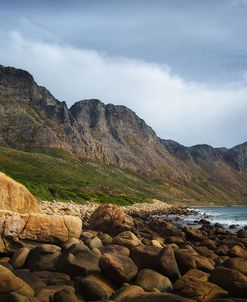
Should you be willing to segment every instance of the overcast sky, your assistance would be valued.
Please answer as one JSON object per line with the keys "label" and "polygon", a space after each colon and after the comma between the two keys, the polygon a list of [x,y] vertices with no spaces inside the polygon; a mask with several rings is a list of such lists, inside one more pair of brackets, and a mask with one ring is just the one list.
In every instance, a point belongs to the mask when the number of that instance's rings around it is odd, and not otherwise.
{"label": "overcast sky", "polygon": [[49,89],[55,97],[62,101],[66,101],[69,107],[76,101],[88,98],[98,98],[105,103],[122,104],[132,109],[152,127],[160,137],[175,140],[187,146],[200,143],[230,147],[247,141],[247,0],[103,0],[70,0],[0,1],[0,65],[23,68],[32,73],[37,83]]}

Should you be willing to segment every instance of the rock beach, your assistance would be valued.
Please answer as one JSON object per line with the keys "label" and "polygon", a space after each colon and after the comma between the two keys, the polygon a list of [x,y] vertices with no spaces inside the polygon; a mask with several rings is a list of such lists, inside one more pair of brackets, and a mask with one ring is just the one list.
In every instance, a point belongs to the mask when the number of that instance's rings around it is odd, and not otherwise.
{"label": "rock beach", "polygon": [[[237,234],[225,230],[223,226],[204,223],[197,229],[192,226],[183,227],[178,224],[176,218],[173,222],[170,218],[156,216],[158,211],[165,212],[165,207],[153,210],[138,211],[140,205],[131,208],[108,205],[90,205],[89,208],[97,210],[91,217],[87,215],[83,216],[81,209],[76,216],[69,216],[58,210],[59,214],[50,215],[37,213],[23,214],[4,211],[0,211],[2,247],[0,254],[0,301],[75,302],[99,301],[160,302],[241,302],[247,300],[247,239],[243,236],[243,232]],[[168,207],[167,214],[176,212],[184,214],[188,211],[179,207]]]}

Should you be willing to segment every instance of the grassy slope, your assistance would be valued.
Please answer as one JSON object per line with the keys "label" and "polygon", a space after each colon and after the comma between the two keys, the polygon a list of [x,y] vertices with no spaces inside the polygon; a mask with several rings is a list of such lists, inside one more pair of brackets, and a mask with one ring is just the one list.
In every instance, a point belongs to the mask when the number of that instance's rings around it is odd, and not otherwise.
{"label": "grassy slope", "polygon": [[199,204],[203,199],[203,203],[211,201],[215,203],[236,203],[241,201],[235,194],[219,183],[210,183],[201,181],[186,183],[178,183],[165,180],[163,182],[142,177],[129,171],[95,161],[89,160],[77,160],[64,151],[52,149],[33,149],[32,152],[25,152],[5,147],[0,145],[0,170],[23,184],[36,196],[45,200],[72,200],[76,202],[94,201],[99,202],[109,202],[119,204],[129,204],[155,198],[169,202],[184,202],[184,204],[192,203]]}
{"label": "grassy slope", "polygon": [[160,190],[158,184],[150,180],[141,177],[113,166],[109,166],[99,162],[88,160],[78,161],[65,152],[59,150],[43,149],[32,150],[32,152],[25,152],[0,146],[0,170],[22,183],[35,195],[41,199],[50,200],[54,199],[67,200],[72,200],[78,202],[83,202],[90,200],[101,202],[109,202],[123,204],[128,204],[150,198],[156,198],[165,199],[165,193]]}

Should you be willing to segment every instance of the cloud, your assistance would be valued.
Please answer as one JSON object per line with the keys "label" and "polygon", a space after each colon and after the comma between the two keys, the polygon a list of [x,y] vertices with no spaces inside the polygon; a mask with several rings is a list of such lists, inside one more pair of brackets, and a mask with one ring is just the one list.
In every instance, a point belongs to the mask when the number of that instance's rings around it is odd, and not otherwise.
{"label": "cloud", "polygon": [[232,5],[236,6],[241,5],[247,5],[247,0],[233,0],[232,3]]}
{"label": "cloud", "polygon": [[198,143],[207,143],[216,146],[232,146],[247,140],[247,123],[246,119],[247,109],[246,97],[247,93],[246,82],[229,86],[211,87],[206,84],[186,81],[180,76],[172,72],[168,66],[155,64],[137,60],[118,57],[111,57],[90,49],[79,49],[68,45],[28,39],[24,37],[17,31],[12,31],[7,33],[0,32],[0,56],[2,60],[0,64],[13,66],[25,69],[32,73],[37,82],[51,90],[56,98],[66,101],[69,107],[76,101],[87,98],[99,98],[104,102],[125,105],[132,109],[150,125],[152,126],[159,136],[176,140],[186,145],[190,145]]}

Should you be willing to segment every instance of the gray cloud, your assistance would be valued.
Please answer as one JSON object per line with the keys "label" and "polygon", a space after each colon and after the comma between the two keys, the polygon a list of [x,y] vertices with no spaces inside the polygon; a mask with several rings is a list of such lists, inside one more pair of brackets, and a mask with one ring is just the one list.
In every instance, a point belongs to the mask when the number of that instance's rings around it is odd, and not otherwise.
{"label": "gray cloud", "polygon": [[[161,64],[169,64],[173,70],[187,80],[204,81],[214,83],[231,82],[242,78],[247,60],[247,42],[246,38],[247,24],[246,16],[247,6],[243,5],[244,0],[218,0],[214,1],[208,0],[204,1],[192,0],[185,1],[177,0],[170,1],[162,0],[127,0],[123,1],[107,0],[96,0],[90,1],[84,0],[72,0],[50,1],[44,0],[31,1],[25,0],[21,1],[13,0],[5,3],[0,3],[0,15],[2,22],[1,27],[9,30],[17,28],[25,37],[35,36],[33,26],[40,26],[43,32],[39,32],[35,38],[41,38],[47,41],[60,41],[74,46],[78,48],[91,49],[111,55],[144,60]],[[33,25],[23,22],[25,19],[31,21]]]}
{"label": "gray cloud", "polygon": [[0,2],[1,27],[0,32],[0,48],[1,64],[14,66],[29,70],[40,84],[46,86],[58,99],[66,101],[70,105],[81,98],[98,98],[106,102],[126,105],[134,110],[152,126],[161,137],[173,139],[185,144],[207,143],[217,146],[231,146],[246,141],[247,125],[246,119],[247,107],[247,75],[247,42],[246,38],[247,24],[246,14],[247,8],[245,0],[227,0],[205,1],[191,0],[185,1],[175,0],[171,1],[161,0],[148,1],[128,0],[123,1],[109,0],[93,0],[51,1],[11,0],[7,2]]}
{"label": "gray cloud", "polygon": [[215,87],[197,82],[187,81],[180,76],[172,73],[168,66],[148,63],[141,60],[128,59],[121,57],[111,57],[93,50],[81,49],[58,43],[51,43],[26,39],[17,30],[4,34],[5,44],[0,47],[0,57],[4,58],[2,63],[27,69],[33,74],[38,83],[49,88],[54,95],[61,100],[65,100],[69,105],[83,98],[98,98],[107,103],[124,104],[132,109],[157,131],[158,135],[164,138],[171,138],[187,145],[198,143],[208,143],[217,146],[230,146],[246,140],[247,125],[245,117],[247,112],[247,104],[246,100],[247,92],[246,82],[239,83],[238,85]]}

